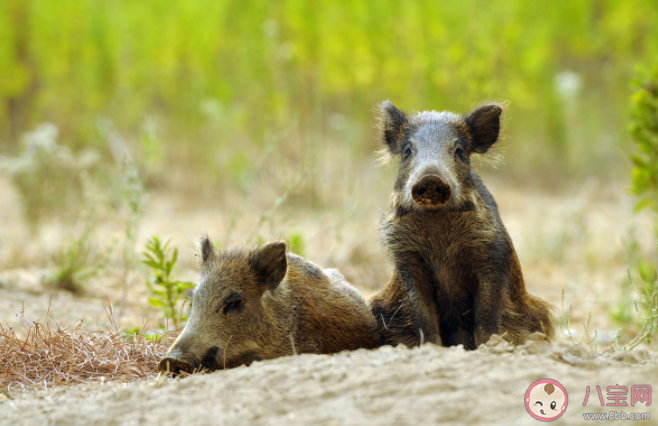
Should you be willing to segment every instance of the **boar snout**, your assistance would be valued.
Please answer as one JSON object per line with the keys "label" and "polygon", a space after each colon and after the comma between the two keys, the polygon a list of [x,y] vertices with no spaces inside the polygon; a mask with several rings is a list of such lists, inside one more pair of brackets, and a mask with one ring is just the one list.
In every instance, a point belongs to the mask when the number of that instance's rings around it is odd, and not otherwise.
{"label": "boar snout", "polygon": [[158,367],[159,371],[168,372],[177,375],[183,373],[193,374],[195,372],[204,371],[214,371],[222,368],[217,360],[217,355],[219,351],[219,347],[212,347],[205,351],[205,352],[200,360],[195,356],[193,352],[183,352],[178,348],[174,348],[159,362]]}
{"label": "boar snout", "polygon": [[171,356],[166,356],[159,362],[158,367],[159,371],[164,372],[169,372],[176,375],[183,373],[193,374],[195,368],[194,363],[189,360],[185,359],[181,357]]}
{"label": "boar snout", "polygon": [[159,362],[158,367],[159,371],[165,372],[167,371],[177,375],[183,372],[191,374],[197,369],[199,363],[190,347],[187,340],[179,338],[170,349],[163,359]]}
{"label": "boar snout", "polygon": [[416,204],[422,207],[429,208],[442,206],[450,199],[451,193],[450,186],[445,183],[440,177],[436,175],[429,174],[422,177],[412,188],[412,197]]}

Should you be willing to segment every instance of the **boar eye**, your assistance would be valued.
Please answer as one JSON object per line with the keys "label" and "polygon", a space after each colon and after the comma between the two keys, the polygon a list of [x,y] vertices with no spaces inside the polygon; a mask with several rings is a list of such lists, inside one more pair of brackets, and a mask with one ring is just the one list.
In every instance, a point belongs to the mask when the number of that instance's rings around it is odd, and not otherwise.
{"label": "boar eye", "polygon": [[406,159],[410,156],[411,156],[412,152],[411,148],[408,146],[404,149],[403,154],[403,158]]}
{"label": "boar eye", "polygon": [[458,147],[455,152],[455,154],[459,156],[463,156],[464,154],[465,153],[463,148],[462,147]]}
{"label": "boar eye", "polygon": [[242,309],[242,301],[241,299],[237,299],[230,302],[225,305],[222,310],[224,314],[235,313],[239,313]]}
{"label": "boar eye", "polygon": [[550,405],[550,408],[554,410],[556,409],[556,401],[552,401]]}

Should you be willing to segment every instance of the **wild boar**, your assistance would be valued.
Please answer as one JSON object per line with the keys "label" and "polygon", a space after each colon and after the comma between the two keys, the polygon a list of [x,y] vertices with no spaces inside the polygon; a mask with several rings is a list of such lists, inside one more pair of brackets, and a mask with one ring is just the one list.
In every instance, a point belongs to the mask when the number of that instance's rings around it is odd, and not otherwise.
{"label": "wild boar", "polygon": [[336,269],[322,269],[313,263],[287,251],[287,244],[282,241],[269,242],[257,248],[235,247],[216,253],[208,237],[204,236],[199,243],[200,280],[193,294],[190,315],[185,328],[158,365],[160,370],[175,373],[222,369],[296,353],[312,353],[325,354],[361,348],[374,348],[380,345],[376,322],[366,301],[356,289],[344,280]]}
{"label": "wild boar", "polygon": [[383,242],[394,265],[394,272],[387,286],[371,300],[372,311],[378,322],[383,343],[415,345],[422,340],[447,346],[461,344],[472,350],[488,340],[492,334],[500,334],[514,344],[521,344],[526,336],[534,332],[541,332],[550,339],[554,336],[549,303],[527,294],[519,261],[510,238],[499,215],[495,200],[471,166],[471,156],[483,154],[498,140],[502,107],[492,103],[481,105],[465,116],[459,116],[450,112],[422,112],[409,117],[388,101],[381,105],[381,136],[386,156],[400,158],[399,171],[390,205],[383,218],[380,229]]}

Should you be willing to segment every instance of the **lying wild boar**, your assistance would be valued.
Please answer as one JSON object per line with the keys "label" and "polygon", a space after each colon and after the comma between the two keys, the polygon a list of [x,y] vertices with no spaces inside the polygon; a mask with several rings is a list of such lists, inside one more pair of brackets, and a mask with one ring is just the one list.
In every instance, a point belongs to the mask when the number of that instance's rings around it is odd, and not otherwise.
{"label": "lying wild boar", "polygon": [[294,353],[293,344],[298,353],[330,353],[361,348],[374,348],[380,345],[376,322],[367,303],[358,291],[343,279],[336,269],[322,269],[309,261],[288,252],[286,243],[281,241],[269,242],[255,249],[240,247],[229,249],[216,253],[208,237],[204,236],[200,242],[200,281],[193,294],[190,316],[184,329],[159,364],[159,370],[177,373],[182,371],[190,373],[203,367],[207,370],[235,367],[258,360],[270,359]]}
{"label": "lying wild boar", "polygon": [[542,332],[550,339],[554,334],[548,303],[527,293],[520,265],[511,240],[499,215],[496,203],[479,176],[471,167],[471,156],[485,153],[498,140],[502,107],[496,104],[483,104],[464,117],[448,112],[424,112],[408,117],[388,101],[381,105],[381,135],[386,155],[400,159],[399,171],[390,206],[384,217],[380,228],[383,242],[394,264],[394,272],[386,288],[371,300],[372,310],[379,324],[383,343],[414,345],[423,340],[447,346],[459,344],[472,349],[487,341],[492,334],[500,334],[513,343],[520,344],[532,332]]}

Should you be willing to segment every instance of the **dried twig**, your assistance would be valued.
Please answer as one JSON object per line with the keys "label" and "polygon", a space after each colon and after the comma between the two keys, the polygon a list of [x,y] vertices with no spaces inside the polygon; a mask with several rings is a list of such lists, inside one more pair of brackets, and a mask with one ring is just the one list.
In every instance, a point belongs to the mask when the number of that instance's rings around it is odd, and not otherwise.
{"label": "dried twig", "polygon": [[386,330],[388,330],[388,328],[386,324],[385,320],[382,313],[380,313],[380,314],[382,321],[383,324]]}
{"label": "dried twig", "polygon": [[399,307],[394,312],[389,321],[389,327],[390,327],[393,320],[395,316],[402,307],[403,305],[403,303],[401,302]]}
{"label": "dried twig", "polygon": [[226,351],[230,342],[230,341],[233,336],[232,334],[227,341],[227,342],[224,349],[223,354],[223,368],[225,371],[226,367]]}
{"label": "dried twig", "polygon": [[81,383],[123,382],[157,377],[158,371],[157,364],[175,337],[177,331],[170,332],[156,340],[147,340],[145,335],[127,336],[117,328],[112,316],[112,308],[110,304],[109,311],[111,327],[105,330],[90,330],[82,327],[82,322],[75,321],[66,327],[47,317],[44,325],[38,321],[31,323],[24,338],[18,338],[11,327],[6,328],[0,323],[0,388],[9,389],[12,385],[41,386],[71,385]]}
{"label": "dried twig", "polygon": [[289,338],[293,355],[295,356],[299,355],[298,354],[296,350],[295,342],[294,341],[293,334],[289,334]]}

